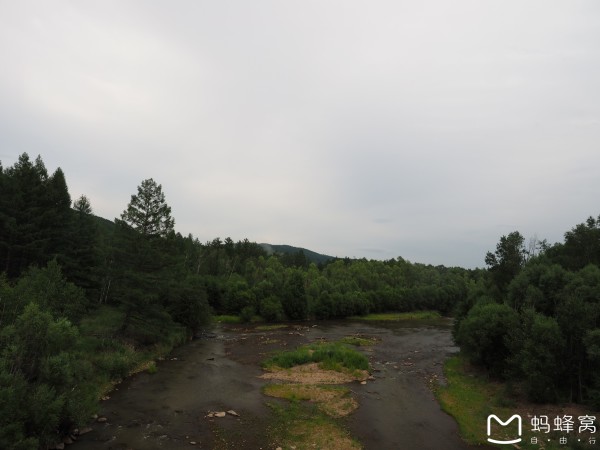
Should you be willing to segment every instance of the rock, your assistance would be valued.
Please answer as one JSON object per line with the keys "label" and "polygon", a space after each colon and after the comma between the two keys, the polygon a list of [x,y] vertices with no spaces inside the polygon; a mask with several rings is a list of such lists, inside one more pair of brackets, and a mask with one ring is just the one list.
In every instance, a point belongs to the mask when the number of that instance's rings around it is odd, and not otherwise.
{"label": "rock", "polygon": [[215,417],[214,416],[214,413],[210,412],[211,413],[208,413],[206,417],[211,418]]}
{"label": "rock", "polygon": [[195,441],[190,441],[189,444],[191,445],[195,445],[198,443]]}
{"label": "rock", "polygon": [[105,423],[109,420],[105,417],[98,417],[97,420],[98,423]]}
{"label": "rock", "polygon": [[90,417],[94,420],[98,419],[98,415],[96,414],[94,414]]}
{"label": "rock", "polygon": [[69,437],[68,436],[64,438],[63,441],[64,444],[69,445],[73,444],[73,440]]}
{"label": "rock", "polygon": [[217,412],[213,414],[215,415],[213,416],[220,418],[227,416],[225,412]]}
{"label": "rock", "polygon": [[375,377],[371,375],[368,377],[368,380],[375,380]]}
{"label": "rock", "polygon": [[110,396],[105,396],[100,399],[103,401],[105,401],[110,399]]}
{"label": "rock", "polygon": [[278,447],[274,450],[283,450],[282,447]]}
{"label": "rock", "polygon": [[78,434],[81,435],[83,435],[92,431],[94,430],[90,427],[83,427],[85,428],[80,429]]}
{"label": "rock", "polygon": [[360,384],[362,385],[366,385],[367,383],[367,381],[361,381]]}
{"label": "rock", "polygon": [[228,410],[227,413],[228,414],[236,417],[240,417],[238,413],[236,411],[232,410]]}

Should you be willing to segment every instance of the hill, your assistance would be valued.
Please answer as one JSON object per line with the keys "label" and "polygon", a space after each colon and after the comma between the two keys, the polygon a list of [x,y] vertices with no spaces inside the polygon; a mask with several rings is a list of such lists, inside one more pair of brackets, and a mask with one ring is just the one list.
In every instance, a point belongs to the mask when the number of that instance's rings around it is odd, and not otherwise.
{"label": "hill", "polygon": [[303,252],[308,261],[313,262],[316,264],[325,263],[330,260],[335,258],[331,256],[318,253],[304,248],[296,247],[288,245],[277,245],[273,244],[261,243],[260,246],[270,255],[274,253],[285,254],[295,254],[301,251]]}
{"label": "hill", "polygon": [[[318,253],[304,248],[281,244],[275,244],[261,243],[260,246],[266,251],[268,255],[275,254],[273,253],[284,255],[293,255],[302,251],[309,262],[313,262],[316,264],[325,263],[330,260],[335,259],[335,257]],[[113,221],[94,215],[94,218],[98,226],[100,232],[103,237],[111,234],[115,225],[114,221]]]}

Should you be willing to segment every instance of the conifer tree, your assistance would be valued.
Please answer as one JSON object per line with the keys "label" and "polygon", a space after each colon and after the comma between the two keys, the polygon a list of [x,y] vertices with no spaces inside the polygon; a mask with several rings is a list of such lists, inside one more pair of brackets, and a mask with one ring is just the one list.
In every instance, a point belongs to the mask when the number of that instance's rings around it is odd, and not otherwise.
{"label": "conifer tree", "polygon": [[132,195],[131,200],[127,208],[121,215],[121,219],[134,229],[139,232],[144,236],[151,237],[164,237],[174,230],[174,220],[171,216],[171,209],[166,203],[162,187],[151,178],[143,181],[139,187],[137,195]]}

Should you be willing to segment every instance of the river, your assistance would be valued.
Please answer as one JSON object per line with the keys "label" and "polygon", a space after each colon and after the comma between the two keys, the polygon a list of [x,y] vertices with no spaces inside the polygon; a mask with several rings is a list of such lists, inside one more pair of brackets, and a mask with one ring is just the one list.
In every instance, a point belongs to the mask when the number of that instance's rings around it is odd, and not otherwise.
{"label": "river", "polygon": [[[369,357],[375,379],[364,385],[352,383],[351,388],[360,407],[343,422],[352,435],[362,443],[365,450],[422,450],[433,449],[462,450],[471,448],[460,439],[455,421],[441,410],[430,389],[430,383],[443,382],[442,365],[448,356],[458,351],[452,340],[449,321],[439,320],[432,322],[413,321],[397,322],[317,322],[273,330],[258,330],[255,326],[217,325],[202,337],[174,350],[165,360],[158,363],[157,374],[139,373],[120,384],[101,405],[100,417],[106,417],[106,423],[93,423],[93,431],[81,436],[70,448],[74,450],[159,449],[275,449],[278,443],[270,442],[265,431],[269,423],[270,410],[266,403],[274,400],[261,394],[261,388],[267,381],[260,378],[260,363],[270,351],[290,348],[320,339],[333,340],[357,334],[379,339],[377,345],[359,348]],[[240,415],[214,419],[206,417],[209,412],[233,410]]]}

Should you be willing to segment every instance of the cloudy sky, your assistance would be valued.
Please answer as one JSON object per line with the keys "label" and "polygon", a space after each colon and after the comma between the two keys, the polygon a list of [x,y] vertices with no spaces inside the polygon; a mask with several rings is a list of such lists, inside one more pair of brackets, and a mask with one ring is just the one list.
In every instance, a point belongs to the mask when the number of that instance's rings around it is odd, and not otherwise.
{"label": "cloudy sky", "polygon": [[414,262],[481,268],[486,251],[494,249],[499,237],[517,229],[523,234],[560,242],[564,232],[600,211],[600,5],[599,1],[369,0],[70,1],[0,1],[0,159],[6,168],[23,152],[41,156],[50,171],[62,166],[73,198],[88,195],[96,214],[111,219],[119,216],[142,180],[151,177],[162,185],[176,221],[176,229],[205,241],[220,237],[300,246],[331,255],[385,259],[401,256]]}

